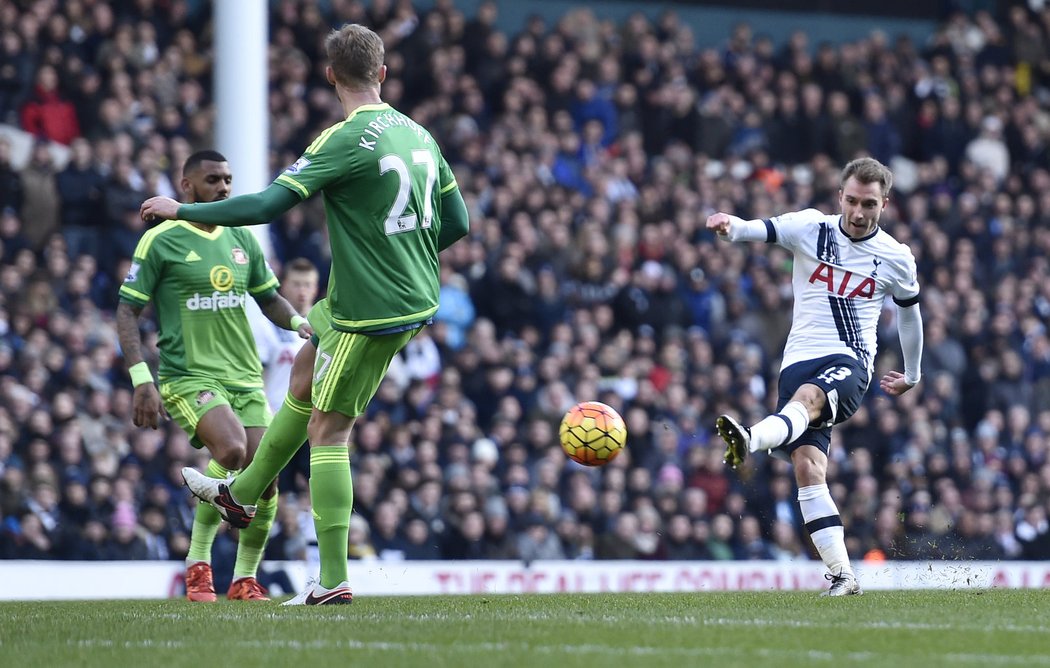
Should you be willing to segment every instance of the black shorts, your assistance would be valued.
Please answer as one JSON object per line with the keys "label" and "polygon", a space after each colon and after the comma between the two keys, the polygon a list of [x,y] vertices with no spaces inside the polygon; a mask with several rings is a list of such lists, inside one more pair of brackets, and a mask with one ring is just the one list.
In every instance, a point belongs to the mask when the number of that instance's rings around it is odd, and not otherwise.
{"label": "black shorts", "polygon": [[812,445],[819,448],[826,456],[829,452],[832,426],[844,421],[853,415],[860,406],[869,384],[868,372],[858,361],[848,355],[837,354],[796,363],[782,370],[778,381],[779,393],[777,411],[783,409],[800,386],[807,384],[817,385],[823,390],[827,398],[822,414],[798,439],[787,445],[772,449],[769,453],[782,459],[790,459],[790,454],[803,445]]}

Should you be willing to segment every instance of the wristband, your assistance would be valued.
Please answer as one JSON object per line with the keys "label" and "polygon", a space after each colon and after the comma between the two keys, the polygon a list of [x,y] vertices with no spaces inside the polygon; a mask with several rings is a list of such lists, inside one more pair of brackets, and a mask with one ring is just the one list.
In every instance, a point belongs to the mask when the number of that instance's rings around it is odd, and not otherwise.
{"label": "wristband", "polygon": [[292,317],[290,321],[290,329],[293,331],[297,331],[301,325],[308,322],[306,318],[302,316],[297,314]]}
{"label": "wristband", "polygon": [[153,378],[149,368],[146,362],[143,361],[131,366],[128,370],[134,387],[153,382]]}

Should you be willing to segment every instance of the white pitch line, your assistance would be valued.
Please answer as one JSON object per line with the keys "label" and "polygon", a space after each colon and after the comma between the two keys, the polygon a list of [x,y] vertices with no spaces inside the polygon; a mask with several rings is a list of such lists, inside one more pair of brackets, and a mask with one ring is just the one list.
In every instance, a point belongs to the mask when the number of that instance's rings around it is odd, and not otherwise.
{"label": "white pitch line", "polygon": [[[632,614],[616,615],[606,613],[602,615],[567,613],[530,612],[525,614],[511,613],[456,616],[458,620],[485,621],[548,621],[562,623],[606,624],[611,625],[626,623],[636,626],[685,626],[689,627],[706,626],[748,626],[771,627],[784,626],[798,628],[825,628],[887,630],[918,630],[1035,633],[1042,634],[1046,632],[1045,626],[1008,624],[970,624],[964,625],[944,623],[878,621],[864,622],[826,621],[750,618],[742,619],[720,618],[707,618],[700,616],[668,616],[636,617]],[[445,621],[453,619],[452,615],[439,613],[401,615],[397,617],[398,621]],[[386,621],[387,615],[373,614],[354,617],[358,620]]]}
{"label": "white pitch line", "polygon": [[[820,628],[919,631],[958,631],[984,633],[1009,632],[1027,634],[1043,634],[1046,630],[1044,626],[1009,624],[966,624],[884,621],[857,622],[751,618],[742,619],[724,618],[708,618],[697,616],[673,616],[635,617],[631,615],[558,613],[549,612],[511,613],[453,615],[445,613],[420,613],[397,615],[398,623],[409,622],[483,621],[538,621],[614,625],[628,623],[634,626],[662,627],[667,626],[689,627],[716,626]],[[313,618],[312,623],[324,624],[329,622],[362,621],[386,622],[390,615],[383,613],[360,614],[334,614]],[[247,616],[224,612],[209,614],[208,620],[241,621]],[[271,621],[298,621],[299,617],[289,613],[273,612],[261,617]],[[160,619],[187,620],[190,616],[177,613],[165,613],[155,616]],[[250,618],[259,620],[259,615],[253,611]]]}
{"label": "white pitch line", "polygon": [[[547,654],[566,655],[588,654],[593,655],[655,657],[663,656],[698,657],[722,656],[739,657],[756,656],[773,660],[800,659],[818,662],[836,663],[843,660],[858,661],[878,660],[882,663],[915,658],[946,659],[960,663],[972,663],[983,666],[991,665],[1014,666],[1050,666],[1050,657],[972,653],[932,654],[921,657],[888,654],[883,652],[842,652],[807,650],[661,647],[655,646],[623,647],[589,644],[538,645],[527,643],[457,643],[448,645],[389,641],[321,640],[301,641],[277,639],[227,642],[227,646],[248,649],[273,649],[320,650],[347,649],[391,652],[458,653],[489,653],[515,650]],[[69,640],[66,644],[84,648],[97,647],[131,649],[176,649],[189,651],[200,647],[201,643],[177,640],[144,640],[122,641],[106,639]]]}
{"label": "white pitch line", "polygon": [[868,622],[822,621],[771,619],[739,619],[715,618],[700,620],[701,625],[716,626],[753,626],[772,627],[783,626],[799,628],[836,628],[843,629],[900,630],[967,631],[993,633],[998,632],[1032,633],[1044,634],[1047,627],[1032,625],[1000,624],[979,625],[975,624],[964,625],[945,623],[876,621]]}

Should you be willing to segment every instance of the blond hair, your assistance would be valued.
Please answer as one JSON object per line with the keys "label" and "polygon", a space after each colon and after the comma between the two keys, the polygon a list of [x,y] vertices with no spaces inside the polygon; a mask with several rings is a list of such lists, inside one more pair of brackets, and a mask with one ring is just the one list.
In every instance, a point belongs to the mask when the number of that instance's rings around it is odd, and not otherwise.
{"label": "blond hair", "polygon": [[379,84],[379,73],[384,61],[385,49],[382,40],[378,34],[366,27],[358,24],[347,24],[336,30],[332,30],[325,39],[325,49],[337,82],[352,90],[366,89]]}

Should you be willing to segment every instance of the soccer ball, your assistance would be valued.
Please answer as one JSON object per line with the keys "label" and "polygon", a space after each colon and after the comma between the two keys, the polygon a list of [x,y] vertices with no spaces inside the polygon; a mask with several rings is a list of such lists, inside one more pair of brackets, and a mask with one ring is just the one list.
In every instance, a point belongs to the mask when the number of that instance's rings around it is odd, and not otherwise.
{"label": "soccer ball", "polygon": [[612,407],[599,402],[591,401],[577,404],[566,413],[560,425],[559,434],[561,446],[568,456],[578,463],[589,466],[601,466],[613,460],[625,446],[627,433],[626,427],[623,419]]}

